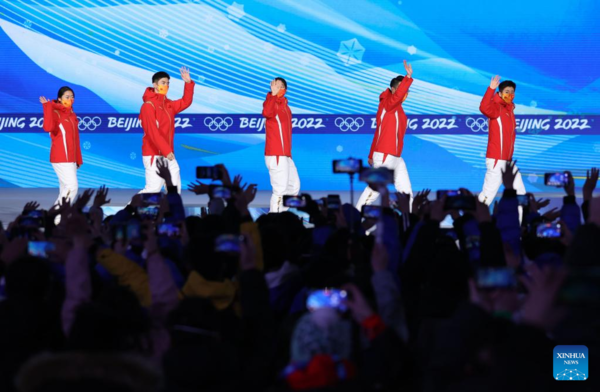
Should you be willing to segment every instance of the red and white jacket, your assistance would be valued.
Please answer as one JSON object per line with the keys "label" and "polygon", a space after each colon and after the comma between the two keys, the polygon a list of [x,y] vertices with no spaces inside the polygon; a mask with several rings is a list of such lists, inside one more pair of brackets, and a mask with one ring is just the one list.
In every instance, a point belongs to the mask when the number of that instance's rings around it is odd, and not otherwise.
{"label": "red and white jacket", "polygon": [[188,108],[192,104],[195,82],[185,83],[183,98],[176,100],[170,100],[165,95],[157,94],[152,87],[148,87],[145,91],[143,98],[144,103],[141,108],[139,119],[140,119],[144,134],[142,141],[142,156],[167,156],[174,151],[175,115]]}
{"label": "red and white jacket", "polygon": [[43,124],[44,131],[49,132],[52,141],[50,155],[50,162],[55,163],[77,163],[79,166],[83,164],[80,145],[78,126],[78,119],[72,108],[68,108],[56,101],[49,101],[43,104],[44,119]]}
{"label": "red and white jacket", "polygon": [[278,97],[269,92],[263,104],[263,115],[266,119],[266,133],[265,156],[284,156],[291,157],[292,131],[292,114],[285,97]]}
{"label": "red and white jacket", "polygon": [[499,94],[496,94],[494,90],[488,87],[480,105],[480,112],[488,118],[488,127],[489,131],[488,138],[488,145],[486,157],[497,160],[512,160],[516,136],[516,123],[514,113],[515,104],[511,103],[506,103]]}
{"label": "red and white jacket", "polygon": [[374,152],[379,152],[384,154],[384,162],[388,154],[400,157],[403,149],[403,141],[407,126],[407,118],[402,107],[402,102],[408,91],[413,79],[405,76],[393,94],[389,88],[380,94],[380,100],[376,120],[377,128],[374,137],[369,155],[369,159],[373,159]]}

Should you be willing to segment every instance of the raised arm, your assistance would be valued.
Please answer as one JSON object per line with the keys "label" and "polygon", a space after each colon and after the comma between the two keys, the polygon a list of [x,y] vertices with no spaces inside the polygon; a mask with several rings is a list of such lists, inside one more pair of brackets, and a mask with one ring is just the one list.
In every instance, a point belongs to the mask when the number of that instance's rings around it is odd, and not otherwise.
{"label": "raised arm", "polygon": [[276,95],[268,94],[264,102],[263,103],[263,108],[262,115],[267,119],[276,117],[277,111],[277,99]]}
{"label": "raised arm", "polygon": [[499,86],[500,76],[496,76],[491,79],[490,85],[485,94],[480,104],[480,110],[482,114],[491,119],[497,119],[500,115],[500,106],[496,103],[493,100],[496,88]]}
{"label": "raised arm", "polygon": [[51,101],[42,96],[39,99],[43,106],[43,114],[44,116],[43,127],[46,132],[52,132],[56,133],[58,131],[56,130],[57,116],[53,110]]}
{"label": "raised arm", "polygon": [[64,333],[68,336],[74,321],[77,308],[81,305],[91,300],[92,289],[90,272],[89,271],[87,249],[84,245],[83,236],[74,236],[74,246],[67,256],[65,264],[65,290],[66,288],[65,298],[62,309],[62,324]]}
{"label": "raised arm", "polygon": [[404,60],[404,66],[406,71],[406,75],[398,86],[395,92],[391,96],[385,103],[385,109],[389,111],[396,105],[403,100],[407,93],[413,81],[412,76],[412,66]]}
{"label": "raised arm", "polygon": [[184,88],[184,94],[182,98],[177,100],[172,101],[173,108],[176,114],[181,112],[188,108],[192,104],[194,92],[195,83],[191,79],[189,69],[183,66],[180,70],[181,78],[185,81]]}

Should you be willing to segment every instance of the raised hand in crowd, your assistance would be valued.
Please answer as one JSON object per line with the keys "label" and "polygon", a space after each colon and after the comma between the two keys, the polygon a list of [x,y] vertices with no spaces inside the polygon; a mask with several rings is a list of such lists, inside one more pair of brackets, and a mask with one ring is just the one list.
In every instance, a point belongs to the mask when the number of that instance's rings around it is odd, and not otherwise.
{"label": "raised hand in crowd", "polygon": [[584,201],[589,201],[592,199],[594,190],[595,190],[598,181],[599,173],[600,169],[596,168],[592,168],[592,169],[587,171],[586,180],[583,186],[583,197]]}
{"label": "raised hand in crowd", "polygon": [[514,182],[516,177],[519,170],[515,168],[517,161],[507,161],[505,167],[502,171],[502,178],[505,189],[514,189]]}

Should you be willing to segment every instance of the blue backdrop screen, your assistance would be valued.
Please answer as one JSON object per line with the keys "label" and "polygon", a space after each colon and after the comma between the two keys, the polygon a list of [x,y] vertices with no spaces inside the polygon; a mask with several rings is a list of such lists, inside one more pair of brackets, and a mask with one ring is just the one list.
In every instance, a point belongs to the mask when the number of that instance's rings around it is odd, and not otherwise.
{"label": "blue backdrop screen", "polygon": [[404,107],[410,119],[403,153],[414,189],[465,186],[478,191],[484,176],[487,125],[477,108],[493,74],[517,82],[516,111],[519,126],[515,154],[529,190],[549,190],[543,186],[543,171],[572,170],[579,178],[589,167],[600,164],[600,29],[600,3],[593,0],[561,2],[505,0],[501,3],[470,0],[451,2],[334,0],[146,1],[52,1],[0,2],[0,69],[4,80],[0,87],[0,187],[53,187],[58,183],[49,162],[50,137],[41,128],[42,111],[38,96],[54,97],[59,87],[69,84],[76,92],[75,109],[79,116],[84,165],[79,173],[80,186],[143,187],[144,177],[141,155],[141,131],[137,118],[144,89],[151,84],[151,74],[161,69],[172,74],[170,98],[179,98],[184,88],[178,73],[179,66],[188,66],[197,85],[193,105],[177,120],[176,151],[184,183],[194,179],[194,166],[223,163],[263,189],[270,187],[264,160],[264,122],[259,114],[272,77],[283,76],[288,80],[288,97],[294,115],[293,155],[305,190],[331,190],[347,188],[347,178],[332,175],[330,160],[351,156],[366,158],[372,138],[379,95],[396,75],[404,73],[402,60],[412,62],[415,79]]}

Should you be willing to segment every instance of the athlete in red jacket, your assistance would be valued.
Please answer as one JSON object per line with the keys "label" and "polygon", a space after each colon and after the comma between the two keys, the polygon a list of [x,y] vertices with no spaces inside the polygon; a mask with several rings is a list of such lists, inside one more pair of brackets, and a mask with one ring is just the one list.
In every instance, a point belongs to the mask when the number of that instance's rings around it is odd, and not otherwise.
{"label": "athlete in red jacket", "polygon": [[287,89],[287,83],[285,79],[277,77],[271,83],[271,91],[267,95],[263,105],[263,115],[266,119],[266,125],[265,162],[270,174],[270,180],[273,190],[270,205],[270,212],[279,212],[287,210],[282,203],[284,195],[298,195],[300,190],[300,181],[296,167],[292,159],[291,149],[292,139],[292,115],[285,93]]}
{"label": "athlete in red jacket", "polygon": [[[505,169],[507,161],[512,161],[516,136],[516,123],[514,113],[515,106],[513,102],[517,85],[511,81],[500,82],[500,77],[495,75],[480,104],[480,110],[488,119],[488,146],[486,156],[486,164],[487,170],[482,191],[479,195],[479,200],[490,206],[502,182],[502,173]],[[514,182],[514,188],[518,194],[526,194],[525,188],[521,174],[517,173]],[[495,93],[497,87],[499,92]],[[515,170],[519,170],[515,165]]]}
{"label": "athlete in red jacket", "polygon": [[[394,184],[397,191],[408,194],[412,196],[412,189],[407,169],[404,161],[401,157],[403,146],[403,141],[407,125],[407,118],[403,110],[402,105],[408,94],[409,87],[412,83],[412,67],[405,59],[404,64],[407,77],[399,76],[390,81],[390,88],[381,93],[376,120],[377,128],[373,140],[368,161],[370,165],[376,168],[385,167],[394,171]],[[367,186],[356,205],[359,210],[365,205],[372,204],[379,196],[378,192]]]}
{"label": "athlete in red jacket", "polygon": [[143,103],[139,117],[144,131],[142,142],[142,151],[146,182],[145,188],[139,193],[155,193],[160,192],[164,184],[164,180],[157,174],[157,160],[164,160],[168,165],[173,184],[181,191],[180,169],[175,158],[174,149],[175,123],[175,115],[188,108],[192,104],[195,83],[191,80],[188,69],[184,67],[180,69],[181,76],[185,83],[183,98],[176,100],[167,99],[170,77],[166,72],[157,72],[152,77],[153,87],[146,88],[143,98]]}
{"label": "athlete in red jacket", "polygon": [[78,190],[77,169],[83,164],[80,146],[78,127],[78,119],[72,108],[74,101],[74,93],[71,88],[66,86],[59,89],[57,96],[57,100],[49,100],[42,96],[39,99],[43,106],[44,118],[43,127],[46,132],[49,132],[52,141],[50,153],[50,160],[59,180],[59,196],[55,204],[59,204],[64,197],[70,202],[77,194]]}

